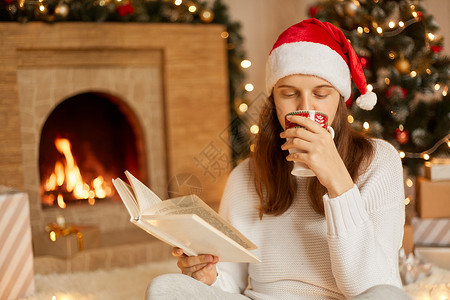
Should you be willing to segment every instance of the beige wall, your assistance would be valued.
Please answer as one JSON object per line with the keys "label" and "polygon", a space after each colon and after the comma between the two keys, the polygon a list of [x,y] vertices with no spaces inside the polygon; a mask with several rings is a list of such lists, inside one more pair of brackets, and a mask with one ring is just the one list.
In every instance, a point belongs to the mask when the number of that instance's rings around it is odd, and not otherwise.
{"label": "beige wall", "polygon": [[[255,86],[254,91],[249,94],[249,100],[256,99],[259,94],[264,91],[265,64],[267,55],[276,39],[281,32],[289,26],[308,17],[307,13],[308,9],[311,4],[317,3],[317,0],[229,0],[223,0],[228,6],[230,15],[232,20],[241,22],[244,39],[244,46],[247,53],[247,58],[252,62],[252,66],[247,70],[247,80]],[[448,16],[450,13],[450,1],[444,0],[423,0],[423,4],[429,14],[433,15],[440,28],[439,32],[444,38],[444,53],[448,55],[450,47],[450,20]]]}

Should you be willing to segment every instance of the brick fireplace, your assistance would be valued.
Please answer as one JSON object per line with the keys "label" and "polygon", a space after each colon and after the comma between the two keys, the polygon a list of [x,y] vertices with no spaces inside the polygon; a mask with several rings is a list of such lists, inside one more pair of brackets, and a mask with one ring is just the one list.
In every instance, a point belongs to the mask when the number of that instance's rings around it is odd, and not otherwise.
{"label": "brick fireplace", "polygon": [[99,203],[95,205],[79,205],[62,209],[58,207],[43,209],[40,200],[39,144],[44,124],[51,113],[64,100],[80,94],[95,93],[104,95],[128,110],[129,120],[140,135],[139,148],[143,157],[139,158],[139,169],[146,183],[163,199],[167,198],[171,180],[179,174],[190,174],[201,183],[201,197],[215,209],[219,203],[230,165],[212,179],[210,173],[200,167],[197,158],[209,144],[219,148],[223,159],[230,161],[230,150],[226,143],[229,120],[228,107],[226,57],[226,43],[221,37],[222,27],[217,25],[60,23],[54,24],[32,23],[27,24],[5,23],[0,28],[0,65],[0,158],[0,184],[24,190],[29,194],[32,232],[41,232],[47,223],[55,220],[56,216],[63,215],[67,222],[99,226],[103,232],[126,229],[130,226],[128,214],[121,203]]}

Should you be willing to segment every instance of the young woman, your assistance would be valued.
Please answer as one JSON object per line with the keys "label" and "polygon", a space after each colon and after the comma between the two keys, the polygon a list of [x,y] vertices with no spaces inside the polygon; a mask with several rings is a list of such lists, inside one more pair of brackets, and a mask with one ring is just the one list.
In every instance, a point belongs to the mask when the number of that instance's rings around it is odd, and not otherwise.
{"label": "young woman", "polygon": [[[220,213],[260,248],[253,252],[261,259],[262,263],[217,263],[220,259],[209,254],[188,258],[179,248],[174,248],[173,254],[178,257],[178,265],[184,275],[165,275],[154,280],[149,287],[148,294],[149,299],[362,299],[409,299],[402,290],[398,267],[398,253],[402,242],[404,218],[404,200],[402,166],[397,150],[385,141],[367,138],[352,131],[347,120],[346,100],[351,96],[351,79],[362,93],[356,103],[364,109],[371,109],[376,103],[376,96],[367,90],[363,71],[358,59],[342,32],[331,24],[309,19],[292,26],[280,35],[269,56],[266,72],[268,99],[261,112],[259,123],[260,128],[254,153],[231,172],[221,203]],[[335,137],[312,120],[298,116],[292,116],[288,119],[301,127],[286,129],[285,114],[297,110],[314,110],[326,113],[335,132]],[[296,177],[290,174],[293,162],[303,162],[315,173],[315,177]],[[302,152],[289,154],[288,149],[298,149]]]}

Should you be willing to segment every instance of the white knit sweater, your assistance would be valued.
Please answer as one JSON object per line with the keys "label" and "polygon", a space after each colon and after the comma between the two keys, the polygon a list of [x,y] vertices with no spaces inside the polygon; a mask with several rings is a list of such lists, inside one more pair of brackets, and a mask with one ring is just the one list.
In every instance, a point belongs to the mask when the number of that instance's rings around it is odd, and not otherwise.
{"label": "white knit sweater", "polygon": [[352,189],[333,199],[324,195],[325,217],[317,214],[309,205],[307,190],[308,179],[297,178],[298,192],[291,207],[281,216],[264,215],[261,221],[257,208],[259,203],[247,160],[234,169],[230,175],[221,204],[220,213],[260,248],[253,251],[263,261],[259,263],[218,263],[219,277],[214,285],[226,291],[244,294],[253,299],[345,299],[356,295],[375,285],[382,284],[389,284],[401,287],[398,266],[398,252],[402,243],[404,219],[404,195],[402,165],[397,152],[393,146],[383,140],[373,140],[375,147],[374,159],[370,166],[360,177]]}

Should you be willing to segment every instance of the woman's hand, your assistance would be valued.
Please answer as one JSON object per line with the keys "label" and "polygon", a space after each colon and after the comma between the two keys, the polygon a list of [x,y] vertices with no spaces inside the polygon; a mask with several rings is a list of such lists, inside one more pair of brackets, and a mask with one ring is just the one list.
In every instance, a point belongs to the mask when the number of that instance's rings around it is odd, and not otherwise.
{"label": "woman's hand", "polygon": [[304,128],[290,128],[281,133],[279,137],[287,139],[286,143],[281,146],[282,150],[296,149],[300,150],[300,153],[290,153],[287,157],[287,161],[303,162],[315,173],[319,181],[327,188],[329,197],[333,198],[338,196],[352,188],[354,183],[339,154],[332,138],[329,132],[317,123],[307,118],[293,115],[288,117],[288,120],[301,126]]}
{"label": "woman's hand", "polygon": [[195,256],[190,257],[183,253],[182,249],[175,247],[172,250],[172,256],[178,257],[178,261],[177,265],[183,274],[187,275],[208,285],[212,285],[216,281],[217,275],[217,271],[215,265],[219,261],[218,257],[211,255],[207,254]]}

